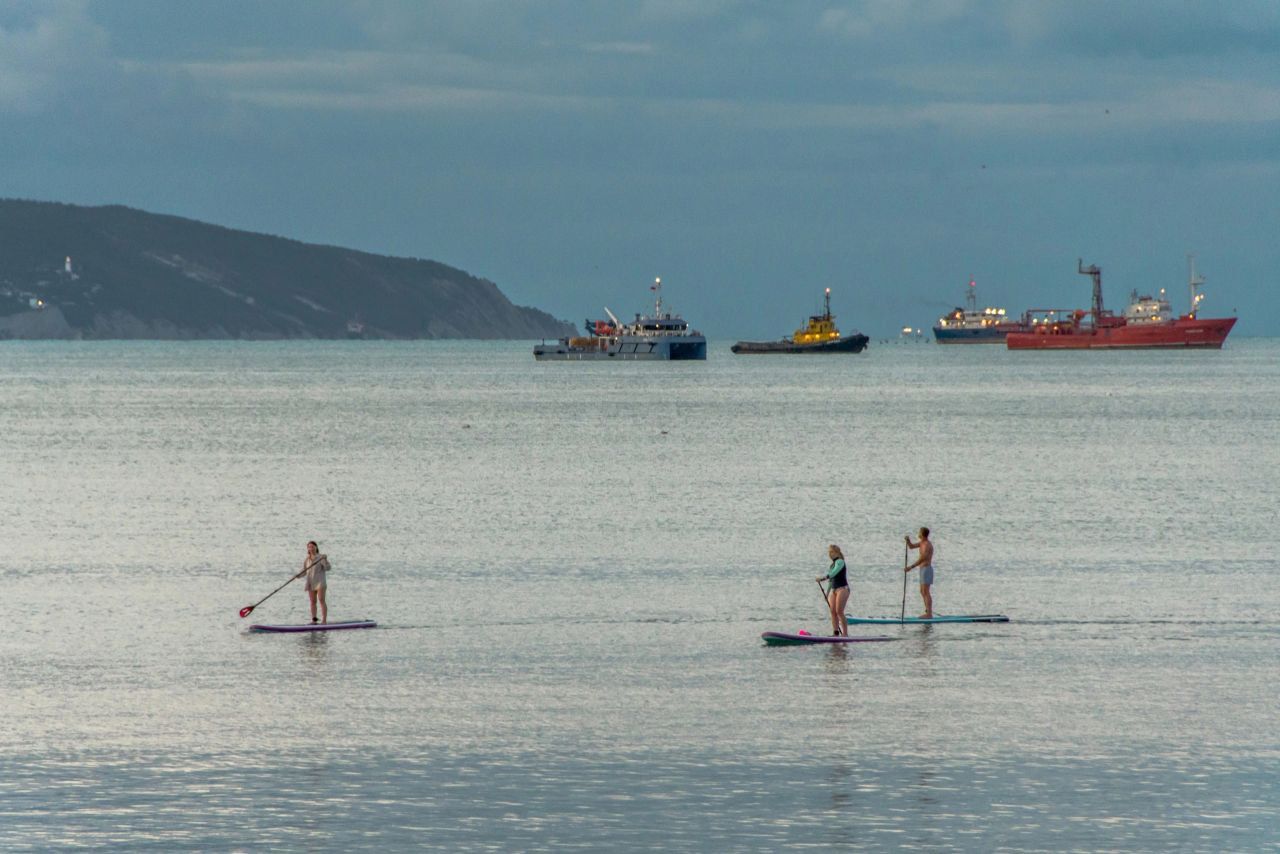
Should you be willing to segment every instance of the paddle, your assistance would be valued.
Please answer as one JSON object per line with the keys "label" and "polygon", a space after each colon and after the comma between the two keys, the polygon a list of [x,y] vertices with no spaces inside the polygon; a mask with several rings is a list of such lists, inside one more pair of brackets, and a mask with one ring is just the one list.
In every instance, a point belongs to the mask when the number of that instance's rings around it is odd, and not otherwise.
{"label": "paddle", "polygon": [[816,582],[833,621],[833,630],[836,634],[832,636],[839,636],[839,629],[834,627],[838,623],[838,619],[834,612],[834,607],[829,592],[823,589],[821,580]]}
{"label": "paddle", "polygon": [[905,623],[905,601],[907,589],[907,574],[906,569],[908,565],[909,547],[904,544],[904,562],[903,585],[902,606],[900,616],[900,623]]}
{"label": "paddle", "polygon": [[239,616],[243,618],[247,617],[256,607],[270,598],[304,573],[299,573],[290,577],[290,579],[257,602],[251,605],[246,606],[239,611]]}

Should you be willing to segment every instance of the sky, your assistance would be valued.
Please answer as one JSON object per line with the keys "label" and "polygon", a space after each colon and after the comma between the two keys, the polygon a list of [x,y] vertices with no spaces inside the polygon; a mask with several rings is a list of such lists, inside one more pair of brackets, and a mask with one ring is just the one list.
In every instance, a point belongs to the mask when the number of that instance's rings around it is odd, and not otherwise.
{"label": "sky", "polygon": [[1235,335],[1275,335],[1280,325],[1280,9],[1276,2],[871,0],[844,2],[725,0],[378,2],[371,0],[110,0],[0,0],[0,196],[130,206],[309,241],[440,261],[495,281],[509,297],[578,323],[608,307],[624,318],[650,304],[649,283],[662,276],[666,303],[711,337],[779,337],[817,309],[828,286],[841,329],[888,337],[905,325],[929,326],[977,283],[979,302],[1018,312],[1031,307],[1088,307],[1090,280],[1076,273],[1077,258],[1102,267],[1108,308],[1122,309],[1130,292],[1167,288],[1175,309],[1185,311],[1188,252],[1207,281],[1204,315],[1240,314]]}

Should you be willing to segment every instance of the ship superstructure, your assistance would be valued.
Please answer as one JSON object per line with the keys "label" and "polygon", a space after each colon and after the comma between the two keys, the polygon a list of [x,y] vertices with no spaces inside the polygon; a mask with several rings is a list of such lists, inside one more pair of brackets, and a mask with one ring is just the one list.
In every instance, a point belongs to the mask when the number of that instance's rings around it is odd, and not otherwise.
{"label": "ship superstructure", "polygon": [[587,321],[587,335],[567,337],[550,344],[544,342],[534,347],[533,353],[536,360],[696,360],[706,360],[706,338],[702,333],[692,329],[682,316],[663,308],[661,279],[657,278],[651,288],[655,293],[655,306],[652,314],[636,313],[633,322],[624,324],[606,307],[610,321]]}

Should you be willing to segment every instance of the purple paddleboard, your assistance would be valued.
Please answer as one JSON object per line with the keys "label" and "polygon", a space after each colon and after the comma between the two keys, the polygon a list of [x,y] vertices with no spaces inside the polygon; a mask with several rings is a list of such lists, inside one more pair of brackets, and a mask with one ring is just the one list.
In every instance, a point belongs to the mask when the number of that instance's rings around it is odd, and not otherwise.
{"label": "purple paddleboard", "polygon": [[896,640],[888,636],[870,636],[856,637],[834,636],[822,636],[806,634],[795,634],[775,632],[764,632],[761,636],[766,645],[800,645],[823,644],[842,644],[864,642],[879,642]]}
{"label": "purple paddleboard", "polygon": [[373,628],[377,626],[377,622],[370,620],[361,620],[332,623],[315,623],[292,625],[276,625],[254,624],[249,627],[249,631],[258,632],[291,633],[332,631],[341,630]]}

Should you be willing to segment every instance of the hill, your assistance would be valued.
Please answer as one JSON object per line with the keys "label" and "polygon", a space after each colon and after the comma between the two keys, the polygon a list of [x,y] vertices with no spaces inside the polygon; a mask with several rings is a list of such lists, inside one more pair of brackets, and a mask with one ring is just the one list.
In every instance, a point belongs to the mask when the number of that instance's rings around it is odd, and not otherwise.
{"label": "hill", "polygon": [[572,332],[571,326],[538,309],[513,305],[495,284],[434,261],[383,256],[338,247],[317,245],[118,206],[93,207],[0,198],[0,338],[258,339],[363,337],[393,339],[558,337]]}

